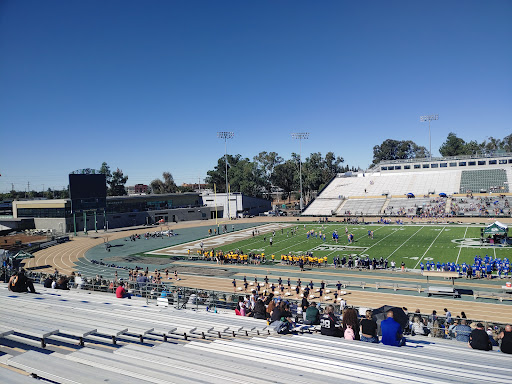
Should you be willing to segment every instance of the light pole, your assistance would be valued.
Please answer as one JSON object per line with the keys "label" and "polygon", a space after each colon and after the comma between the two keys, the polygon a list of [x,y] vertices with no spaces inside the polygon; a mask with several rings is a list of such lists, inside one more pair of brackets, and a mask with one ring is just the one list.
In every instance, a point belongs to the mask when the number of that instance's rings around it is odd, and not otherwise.
{"label": "light pole", "polygon": [[228,180],[227,149],[227,140],[233,138],[234,136],[234,132],[217,132],[218,139],[219,138],[224,139],[225,143],[225,171],[226,187],[227,209],[227,214],[228,220],[230,219],[229,200]]}
{"label": "light pole", "polygon": [[434,114],[436,115],[430,115],[420,116],[420,121],[423,122],[428,121],[429,123],[429,146],[430,160],[432,160],[431,141],[431,136],[430,121],[434,120],[438,120],[438,114]]}
{"label": "light pole", "polygon": [[302,162],[301,157],[301,143],[303,139],[308,139],[309,137],[309,132],[301,132],[297,133],[293,133],[291,134],[294,139],[298,139],[300,143],[299,158],[299,172],[300,192],[300,210],[302,213],[303,209],[303,196],[302,183],[301,166]]}

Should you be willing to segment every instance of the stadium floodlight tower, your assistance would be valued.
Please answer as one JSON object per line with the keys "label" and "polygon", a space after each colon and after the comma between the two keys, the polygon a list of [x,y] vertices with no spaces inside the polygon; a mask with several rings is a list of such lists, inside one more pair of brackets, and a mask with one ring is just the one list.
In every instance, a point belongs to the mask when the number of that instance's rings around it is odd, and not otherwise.
{"label": "stadium floodlight tower", "polygon": [[308,139],[309,137],[309,132],[299,132],[297,133],[293,133],[291,134],[294,139],[298,139],[300,143],[299,154],[299,172],[300,192],[300,210],[302,213],[303,209],[303,198],[302,181],[302,177],[301,166],[302,162],[301,155],[301,143],[303,139]]}
{"label": "stadium floodlight tower", "polygon": [[227,213],[228,221],[230,218],[229,199],[228,178],[228,173],[227,152],[227,140],[233,138],[234,136],[234,132],[217,132],[218,139],[219,138],[224,139],[225,143],[225,169],[226,189],[227,209]]}
{"label": "stadium floodlight tower", "polygon": [[430,115],[420,116],[420,121],[423,122],[428,121],[429,123],[429,159],[432,160],[431,141],[431,134],[430,121],[434,120],[438,120],[438,114],[434,114],[436,115]]}

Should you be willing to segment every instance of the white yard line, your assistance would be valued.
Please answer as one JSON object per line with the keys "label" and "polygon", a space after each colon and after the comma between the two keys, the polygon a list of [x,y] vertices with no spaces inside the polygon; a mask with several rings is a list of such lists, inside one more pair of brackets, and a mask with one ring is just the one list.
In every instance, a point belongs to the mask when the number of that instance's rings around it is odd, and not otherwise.
{"label": "white yard line", "polygon": [[[458,264],[459,259],[462,248],[462,246],[460,246],[457,258],[455,264]],[[464,239],[465,239],[467,231],[469,227],[466,227],[466,229],[464,235]]]}
{"label": "white yard line", "polygon": [[445,225],[442,229],[430,245],[422,256],[418,261],[414,268],[415,270],[423,258],[435,242],[437,239],[443,232],[446,227]]}
{"label": "white yard line", "polygon": [[406,243],[420,231],[425,227],[423,225],[421,228],[412,235],[397,248],[387,257],[386,256],[386,260],[388,259]]}
{"label": "white yard line", "polygon": [[367,251],[375,246],[388,237],[396,233],[398,231],[392,231],[391,233],[380,240],[374,244],[372,246],[368,247],[366,251]]}

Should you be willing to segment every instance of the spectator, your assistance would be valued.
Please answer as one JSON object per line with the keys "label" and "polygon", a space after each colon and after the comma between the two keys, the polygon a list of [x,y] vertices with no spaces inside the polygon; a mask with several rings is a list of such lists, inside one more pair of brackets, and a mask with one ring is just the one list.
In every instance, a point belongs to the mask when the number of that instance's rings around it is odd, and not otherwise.
{"label": "spectator", "polygon": [[51,288],[52,286],[53,281],[53,277],[50,275],[49,274],[45,280],[44,280],[43,284],[44,288]]}
{"label": "spectator", "polygon": [[339,321],[334,314],[334,305],[328,305],[325,310],[325,312],[320,321],[321,329],[321,334],[324,335],[337,337],[341,337],[342,333],[339,327]]}
{"label": "spectator", "polygon": [[451,324],[452,318],[451,312],[446,308],[444,308],[445,315],[446,319],[446,323],[449,324]]}
{"label": "spectator", "polygon": [[68,279],[64,276],[62,276],[57,280],[55,289],[69,290],[68,283]]}
{"label": "spectator", "polygon": [[414,316],[412,325],[411,330],[412,335],[424,335],[426,334],[424,325],[421,320],[421,317],[417,315],[415,316]]}
{"label": "spectator", "polygon": [[307,307],[305,320],[305,324],[310,325],[316,325],[320,324],[320,313],[316,305],[316,302],[312,302],[309,307]]}
{"label": "spectator", "polygon": [[246,312],[245,301],[243,296],[240,296],[239,299],[237,306],[237,308],[239,312],[240,316],[246,316]]}
{"label": "spectator", "polygon": [[116,290],[116,297],[119,298],[126,298],[131,299],[131,294],[125,291],[124,284],[125,283],[121,282],[120,283]]}
{"label": "spectator", "polygon": [[482,350],[487,351],[492,350],[492,346],[491,342],[487,333],[484,329],[483,323],[478,323],[475,329],[470,333],[468,345],[469,343],[470,348],[478,350]]}
{"label": "spectator", "polygon": [[399,346],[405,345],[405,340],[403,337],[403,332],[401,327],[399,323],[393,319],[394,314],[392,310],[387,312],[387,318],[381,322],[382,342],[383,344],[387,345],[401,347]]}
{"label": "spectator", "polygon": [[508,324],[507,326],[506,324],[504,331],[501,332],[498,336],[499,339],[501,339],[501,346],[500,348],[501,352],[508,354],[512,354],[512,325]]}
{"label": "spectator", "polygon": [[[359,329],[360,328],[359,323],[357,312],[354,308],[348,308],[343,311],[342,316],[342,327],[344,335],[346,330],[350,328],[353,332],[353,336],[355,340],[360,340]],[[348,331],[349,337],[352,332]]]}
{"label": "spectator", "polygon": [[361,321],[360,334],[360,340],[365,342],[376,343],[380,343],[377,335],[377,325],[376,321],[372,319],[373,314],[371,310],[367,310],[365,318]]}
{"label": "spectator", "polygon": [[8,285],[8,289],[14,292],[27,292],[36,293],[32,280],[26,277],[23,267],[19,272],[15,273],[10,279]]}
{"label": "spectator", "polygon": [[266,319],[266,309],[265,305],[261,299],[258,299],[255,304],[254,307],[253,312],[255,320],[256,319]]}
{"label": "spectator", "polygon": [[289,304],[282,301],[279,306],[278,306],[272,311],[271,320],[271,325],[275,328],[278,333],[288,333],[288,332],[293,324],[292,316],[290,310]]}
{"label": "spectator", "polygon": [[460,324],[455,326],[452,331],[455,335],[455,339],[458,341],[469,343],[469,337],[471,333],[471,327],[468,326],[465,318],[461,319]]}

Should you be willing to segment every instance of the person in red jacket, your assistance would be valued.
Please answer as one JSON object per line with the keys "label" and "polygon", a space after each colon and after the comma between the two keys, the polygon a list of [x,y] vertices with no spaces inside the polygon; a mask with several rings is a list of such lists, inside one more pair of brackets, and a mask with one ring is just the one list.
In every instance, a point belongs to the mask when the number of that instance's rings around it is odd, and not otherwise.
{"label": "person in red jacket", "polygon": [[116,297],[119,298],[126,298],[131,299],[131,294],[126,291],[124,287],[124,283],[122,281],[118,287],[117,286],[116,293]]}

